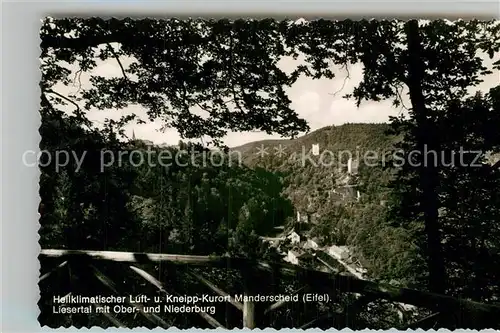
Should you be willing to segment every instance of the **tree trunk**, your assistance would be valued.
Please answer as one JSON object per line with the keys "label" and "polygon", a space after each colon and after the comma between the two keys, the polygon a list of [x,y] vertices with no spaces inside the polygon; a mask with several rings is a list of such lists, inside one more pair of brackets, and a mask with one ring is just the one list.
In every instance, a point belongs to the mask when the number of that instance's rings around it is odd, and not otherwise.
{"label": "tree trunk", "polygon": [[412,20],[407,23],[408,52],[409,56],[408,77],[408,84],[412,107],[415,116],[416,124],[416,134],[417,148],[421,153],[420,165],[419,169],[420,173],[420,183],[422,191],[420,201],[421,205],[421,209],[424,215],[425,232],[427,237],[427,251],[429,274],[429,288],[431,292],[441,293],[445,293],[445,273],[440,231],[438,211],[439,205],[437,189],[438,181],[438,156],[434,159],[429,159],[430,155],[425,156],[424,151],[434,151],[439,153],[439,144],[436,139],[435,132],[432,126],[432,122],[429,118],[428,110],[425,104],[425,98],[423,92],[422,83],[424,75],[424,65],[421,55],[421,43],[418,24],[417,20]]}

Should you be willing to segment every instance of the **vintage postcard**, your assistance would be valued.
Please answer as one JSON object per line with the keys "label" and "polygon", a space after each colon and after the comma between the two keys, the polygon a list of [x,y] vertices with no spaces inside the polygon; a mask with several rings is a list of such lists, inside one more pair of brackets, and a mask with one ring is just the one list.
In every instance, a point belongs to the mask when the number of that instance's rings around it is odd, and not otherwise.
{"label": "vintage postcard", "polygon": [[40,150],[23,154],[24,164],[40,167],[40,325],[51,327],[269,328],[374,329],[500,328],[500,93],[499,79],[500,21],[394,20],[156,19],[46,18],[41,24]]}

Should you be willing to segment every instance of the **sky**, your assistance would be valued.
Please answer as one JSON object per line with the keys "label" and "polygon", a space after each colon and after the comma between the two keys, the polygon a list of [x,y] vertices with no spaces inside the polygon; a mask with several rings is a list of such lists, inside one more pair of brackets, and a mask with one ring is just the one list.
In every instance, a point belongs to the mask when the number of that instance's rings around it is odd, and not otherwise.
{"label": "sky", "polygon": [[[358,109],[354,100],[347,100],[341,97],[350,92],[360,81],[362,77],[362,65],[358,64],[349,67],[349,78],[345,69],[338,67],[335,71],[336,75],[335,79],[321,79],[315,80],[301,76],[294,85],[287,91],[293,107],[299,116],[307,121],[312,131],[326,126],[339,125],[346,123],[379,123],[388,122],[390,116],[396,116],[407,111],[402,107],[394,108],[390,100],[378,102],[363,101]],[[174,146],[181,138],[175,129],[169,129],[164,132],[160,132],[161,121],[150,122],[148,119],[146,124],[130,124],[125,127],[127,136],[131,137],[133,131],[137,139],[149,140],[157,144],[166,143]],[[105,61],[98,61],[98,65],[90,72],[81,74],[80,80],[82,89],[90,87],[89,75],[98,75],[106,77],[118,77],[122,76],[121,68],[116,60],[112,58]],[[134,105],[120,110],[89,110],[88,117],[99,128],[106,118],[117,119],[124,115],[134,113],[146,120],[144,108]],[[237,132],[228,134],[224,140],[229,147],[235,147],[253,141],[268,139],[279,139],[280,135],[270,135],[260,132]],[[499,83],[499,71],[484,78],[484,82],[472,91],[478,90],[485,91]],[[70,96],[78,91],[80,83],[68,86],[57,84],[54,90],[66,96]],[[286,58],[279,63],[283,70],[291,69],[296,65],[294,59]],[[134,61],[129,58],[121,58],[122,65],[126,68]],[[486,57],[485,63],[488,67],[494,61]],[[409,107],[410,103],[405,95],[404,105]],[[496,54],[495,60],[499,58],[500,54]],[[69,105],[66,110],[72,110]],[[73,72],[77,71],[72,67]],[[115,43],[114,47],[119,47]]]}

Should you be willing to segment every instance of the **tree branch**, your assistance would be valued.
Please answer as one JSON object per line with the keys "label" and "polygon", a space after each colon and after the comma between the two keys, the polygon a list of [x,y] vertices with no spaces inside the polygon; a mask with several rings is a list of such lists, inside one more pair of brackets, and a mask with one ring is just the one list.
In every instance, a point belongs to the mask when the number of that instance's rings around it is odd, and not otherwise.
{"label": "tree branch", "polygon": [[78,89],[76,93],[78,93],[81,89],[82,84],[81,81],[81,75],[83,71],[82,69],[79,69],[75,74],[73,81],[73,85],[74,87],[78,78]]}
{"label": "tree branch", "polygon": [[129,79],[121,62],[118,55],[114,49],[111,45],[110,43],[107,43],[108,48],[111,52],[117,61],[121,69],[123,75],[126,80],[129,81]]}
{"label": "tree branch", "polygon": [[75,52],[79,51],[83,51],[91,47],[96,47],[103,44],[116,43],[131,45],[137,44],[142,45],[147,45],[152,47],[156,47],[160,49],[164,49],[167,36],[163,35],[153,37],[152,35],[138,33],[137,30],[130,28],[131,30],[110,31],[110,34],[100,35],[82,35],[76,38],[71,38],[63,36],[45,35],[41,35],[41,41],[40,46],[43,51],[49,48],[58,49],[70,49]]}
{"label": "tree branch", "polygon": [[77,110],[75,111],[79,112],[81,111],[81,110],[78,104],[67,97],[51,89],[49,89],[45,91],[45,92],[54,94],[63,99],[72,104],[76,107]]}
{"label": "tree branch", "polygon": [[346,64],[345,64],[341,67],[346,69],[347,74],[343,81],[342,87],[335,92],[329,94],[332,95],[334,97],[345,88],[345,87],[347,80],[350,80],[350,74],[347,62]]}
{"label": "tree branch", "polygon": [[42,92],[43,99],[44,98],[51,106],[54,110],[54,106],[48,100],[45,95],[45,93],[51,93],[63,99],[72,104],[76,107],[76,114],[79,119],[83,121],[83,123],[88,129],[92,131],[93,129],[91,128],[89,120],[82,116],[81,108],[80,108],[78,104],[67,97],[51,89],[48,89]]}
{"label": "tree branch", "polygon": [[105,44],[113,42],[119,42],[122,40],[126,39],[124,35],[117,33],[116,34],[112,34],[100,36],[84,36],[77,38],[70,38],[62,36],[45,35],[41,36],[41,43],[40,45],[42,49],[52,48],[59,49],[64,49],[83,50],[90,47],[96,47],[101,44]]}
{"label": "tree branch", "polygon": [[240,111],[240,112],[245,113],[239,102],[239,98],[235,89],[235,82],[233,74],[233,51],[234,53],[233,46],[233,40],[232,29],[229,33],[230,42],[229,49],[230,54],[229,55],[229,83],[231,87],[231,89],[233,93],[235,105]]}
{"label": "tree branch", "polygon": [[500,168],[500,160],[498,161],[492,165],[491,164],[490,171],[495,171],[495,170]]}

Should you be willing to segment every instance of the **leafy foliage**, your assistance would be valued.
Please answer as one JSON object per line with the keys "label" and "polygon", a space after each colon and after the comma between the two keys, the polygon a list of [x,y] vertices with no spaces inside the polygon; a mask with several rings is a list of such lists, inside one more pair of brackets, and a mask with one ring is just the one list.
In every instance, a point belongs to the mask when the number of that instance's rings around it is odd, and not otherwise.
{"label": "leafy foliage", "polygon": [[[487,69],[481,55],[493,57],[500,51],[499,22],[459,21],[333,21],[319,20],[298,24],[273,20],[147,20],[58,19],[46,18],[41,28],[41,148],[49,152],[41,162],[40,195],[41,247],[229,255],[278,260],[277,254],[257,238],[290,221],[295,210],[309,214],[316,223],[309,234],[320,237],[326,244],[346,244],[354,248],[359,261],[370,270],[371,278],[486,302],[498,302],[499,204],[499,164],[486,165],[485,152],[499,153],[499,87],[486,94],[468,97],[468,91],[480,84],[482,76],[500,68],[499,60]],[[143,154],[152,152],[141,142],[123,143],[123,126],[131,121],[145,122],[135,115],[107,121],[104,130],[95,130],[85,114],[90,110],[108,111],[134,105],[145,107],[149,121],[161,120],[165,128],[176,128],[184,139],[208,136],[218,146],[227,132],[257,130],[294,137],[308,130],[307,124],[292,108],[286,90],[302,74],[316,79],[336,77],[332,64],[346,68],[355,63],[363,64],[363,81],[347,96],[358,103],[388,99],[399,107],[406,92],[410,99],[409,117],[393,118],[390,125],[352,124],[321,129],[298,139],[252,143],[235,149],[218,151],[180,142],[179,147],[164,150],[182,158],[169,166],[140,163],[130,158],[102,169],[103,150],[118,159],[121,153],[136,150]],[[58,84],[70,85],[71,66],[87,72],[95,68],[99,59],[116,61],[124,74],[117,79],[91,75],[91,88],[79,90],[75,96],[65,96],[55,90]],[[361,164],[357,175],[346,177],[346,158],[340,151],[380,153],[372,166]],[[478,160],[470,153],[465,155],[465,164],[454,155],[450,164],[423,165],[425,149],[435,151],[437,155],[460,151],[480,151]],[[378,303],[362,316],[363,323],[385,328],[379,317],[395,315],[390,305]],[[188,289],[193,284],[191,278],[159,265],[154,269],[167,283]],[[239,277],[235,272],[220,276],[212,271],[203,273],[235,290],[240,290]],[[281,145],[285,156],[256,157],[256,145]],[[359,201],[341,199],[333,189],[355,185],[362,195]],[[305,56],[305,62],[286,74],[278,65],[281,58]],[[54,161],[61,149],[73,153],[73,157],[84,157],[56,170]],[[334,309],[322,304],[298,311],[304,314],[331,313]],[[334,156],[319,157],[310,155],[310,146],[317,143]],[[241,152],[245,166],[229,163],[234,150]],[[287,327],[293,320],[272,318],[276,327]],[[287,293],[299,286],[294,282],[274,290]],[[58,110],[65,104],[75,108],[70,115]],[[74,283],[73,276],[60,287],[61,293]],[[134,61],[126,69],[120,60],[124,56]],[[108,275],[119,274],[111,267],[101,267]],[[99,288],[88,282],[82,293]],[[224,162],[203,165],[206,158]],[[190,326],[186,316],[177,325]],[[394,151],[402,152],[401,159],[394,159]],[[404,166],[396,165],[402,158]]]}
{"label": "leafy foliage", "polygon": [[[258,130],[286,135],[295,135],[309,128],[290,106],[290,101],[284,90],[298,78],[297,73],[288,75],[279,68],[277,63],[280,58],[291,53],[284,48],[282,30],[286,30],[288,23],[271,20],[176,20],[58,19],[46,18],[41,30],[42,66],[42,91],[49,92],[55,82],[69,83],[69,72],[60,62],[75,64],[85,72],[96,66],[96,58],[103,60],[126,56],[136,60],[128,69],[123,69],[123,78],[109,78],[93,75],[90,80],[94,87],[80,91],[79,99],[83,101],[86,109],[96,108],[101,110],[119,108],[132,104],[144,106],[148,111],[149,120],[162,119],[165,128],[175,127],[184,138],[196,138],[206,135],[217,141],[226,134],[227,130],[238,131]],[[119,51],[115,50],[110,43],[120,43]],[[196,107],[199,113],[191,112]]]}

